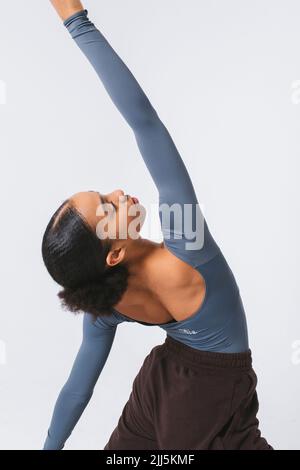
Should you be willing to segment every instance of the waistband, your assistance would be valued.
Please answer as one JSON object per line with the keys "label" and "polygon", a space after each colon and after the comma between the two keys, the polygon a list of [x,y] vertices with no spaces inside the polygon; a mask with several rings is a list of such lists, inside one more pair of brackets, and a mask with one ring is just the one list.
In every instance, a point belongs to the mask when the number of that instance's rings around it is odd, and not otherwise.
{"label": "waistband", "polygon": [[200,365],[213,366],[227,368],[247,369],[252,367],[252,351],[249,349],[244,352],[234,353],[229,353],[206,351],[193,348],[167,335],[164,344],[165,348],[170,352],[177,355],[180,360],[187,360],[192,363]]}

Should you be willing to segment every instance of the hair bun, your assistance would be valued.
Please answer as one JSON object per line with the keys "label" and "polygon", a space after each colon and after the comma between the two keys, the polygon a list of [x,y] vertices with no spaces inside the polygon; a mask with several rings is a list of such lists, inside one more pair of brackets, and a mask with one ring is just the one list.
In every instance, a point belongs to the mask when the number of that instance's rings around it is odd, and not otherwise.
{"label": "hair bun", "polygon": [[61,302],[62,309],[68,310],[74,313],[88,312],[96,316],[108,314],[111,314],[113,306],[118,303],[127,287],[128,277],[128,271],[126,266],[122,265],[117,265],[116,267],[110,268],[98,277],[97,280],[91,281],[83,285],[76,287],[66,287],[57,294]]}

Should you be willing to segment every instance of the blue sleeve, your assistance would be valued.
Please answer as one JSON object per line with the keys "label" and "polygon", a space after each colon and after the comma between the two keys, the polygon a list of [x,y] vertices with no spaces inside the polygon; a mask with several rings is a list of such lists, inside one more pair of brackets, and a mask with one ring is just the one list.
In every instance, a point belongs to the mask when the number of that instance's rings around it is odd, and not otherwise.
{"label": "blue sleeve", "polygon": [[[143,159],[159,192],[159,215],[165,246],[178,257],[194,266],[201,264],[213,258],[219,249],[212,237],[203,216],[189,175],[181,157],[168,131],[134,76],[103,35],[88,18],[88,11],[85,9],[73,14],[63,22],[70,34],[93,67],[113,102],[133,131],[139,149]],[[169,207],[172,214],[172,204],[175,210],[179,210],[179,217],[169,217],[168,209],[165,213],[163,207]]]}
{"label": "blue sleeve", "polygon": [[114,315],[98,318],[94,323],[91,314],[85,313],[83,317],[83,331],[82,342],[69,376],[66,382],[60,392],[55,404],[51,422],[44,445],[43,450],[61,450],[87,405],[93,393],[94,387],[107,359],[115,336],[117,325],[122,321],[118,316]]}

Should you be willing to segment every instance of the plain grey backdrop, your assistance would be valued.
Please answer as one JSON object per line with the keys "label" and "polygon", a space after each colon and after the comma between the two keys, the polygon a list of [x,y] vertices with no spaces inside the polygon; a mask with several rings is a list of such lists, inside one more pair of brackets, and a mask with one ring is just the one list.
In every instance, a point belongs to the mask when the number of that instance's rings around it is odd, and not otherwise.
{"label": "plain grey backdrop", "polygon": [[[170,132],[188,169],[212,232],[237,277],[246,310],[254,367],[258,377],[259,415],[261,432],[276,449],[299,449],[300,403],[299,237],[300,73],[300,3],[296,0],[163,0],[118,0],[102,1],[84,1],[90,17],[132,71]],[[72,39],[48,1],[0,1],[0,151],[1,237],[0,252],[1,300],[0,341],[0,449],[42,449],[57,396],[69,373],[81,341],[82,317],[62,310],[56,295],[59,288],[49,276],[43,264],[40,250],[43,233],[52,214],[62,201],[77,191],[98,190],[105,193],[118,188],[138,197],[146,208],[158,202],[158,194],[139,153],[132,131],[114,106],[94,71]],[[89,404],[64,449],[103,449],[129,396],[133,380],[145,357],[154,346],[164,341],[165,333],[158,328],[134,324],[122,324],[118,328],[112,349]],[[161,240],[157,214],[157,238]]]}

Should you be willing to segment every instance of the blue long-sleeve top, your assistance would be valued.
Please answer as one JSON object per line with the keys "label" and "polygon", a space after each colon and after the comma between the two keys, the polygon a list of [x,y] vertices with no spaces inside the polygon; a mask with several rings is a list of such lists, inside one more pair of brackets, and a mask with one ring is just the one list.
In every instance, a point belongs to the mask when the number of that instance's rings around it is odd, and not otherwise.
{"label": "blue long-sleeve top", "polygon": [[[184,321],[173,321],[156,325],[165,330],[168,335],[192,347],[203,350],[229,353],[246,351],[249,347],[245,313],[237,284],[233,274],[220,249],[211,234],[202,213],[189,175],[181,157],[169,133],[134,76],[102,34],[88,18],[88,11],[84,9],[71,15],[63,23],[74,40],[90,62],[115,105],[129,125],[133,132],[142,157],[159,192],[159,215],[165,247],[176,256],[190,265],[201,274],[205,281],[205,298],[198,310]],[[44,446],[44,450],[51,449],[62,449],[93,394],[93,389],[109,355],[118,323],[135,321],[114,309],[112,316],[98,317],[94,323],[89,313],[83,314],[83,333],[82,342],[69,376],[58,396]],[[188,222],[186,227],[181,218],[163,217],[163,204],[171,205],[178,204]],[[192,208],[191,212],[185,211],[184,204],[188,204]],[[145,322],[137,322],[149,326],[155,326]]]}

